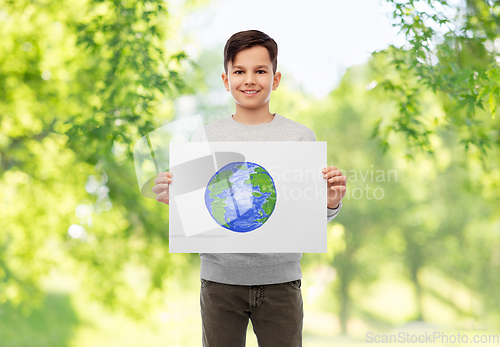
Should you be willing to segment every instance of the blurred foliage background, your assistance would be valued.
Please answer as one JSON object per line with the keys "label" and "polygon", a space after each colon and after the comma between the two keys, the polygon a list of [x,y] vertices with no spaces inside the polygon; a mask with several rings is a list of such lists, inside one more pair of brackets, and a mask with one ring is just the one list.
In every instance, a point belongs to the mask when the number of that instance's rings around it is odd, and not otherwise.
{"label": "blurred foliage background", "polygon": [[[197,254],[168,254],[168,207],[141,196],[136,183],[132,152],[134,142],[149,132],[175,119],[182,107],[201,115],[206,123],[231,115],[235,106],[221,87],[222,47],[202,52],[195,61],[184,52],[178,32],[182,16],[205,5],[209,1],[185,1],[173,7],[168,1],[69,0],[0,0],[0,197],[0,346],[199,346],[201,334],[198,298],[199,259]],[[282,83],[271,99],[271,110],[312,128],[320,141],[328,141],[328,163],[342,169],[348,178],[348,191],[342,212],[329,226],[329,253],[303,255],[305,317],[304,344],[309,347],[362,341],[367,331],[395,331],[415,325],[468,332],[500,330],[500,194],[499,137],[500,49],[500,5],[497,1],[469,0],[460,2],[459,9],[443,0],[411,1],[386,0],[393,5],[393,17],[407,39],[407,45],[374,52],[367,63],[349,68],[336,88],[322,100],[300,92],[292,83]],[[285,77],[294,73],[280,69]],[[248,345],[257,345],[250,335]]]}

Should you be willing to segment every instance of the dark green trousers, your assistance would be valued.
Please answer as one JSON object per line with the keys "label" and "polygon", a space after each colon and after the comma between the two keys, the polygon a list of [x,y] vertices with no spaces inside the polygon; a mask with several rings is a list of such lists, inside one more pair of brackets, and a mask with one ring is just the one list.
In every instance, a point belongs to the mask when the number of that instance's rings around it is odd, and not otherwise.
{"label": "dark green trousers", "polygon": [[297,347],[302,346],[303,306],[301,291],[301,280],[278,284],[255,286],[231,285],[201,279],[200,299],[202,323],[203,347],[245,347],[247,326],[250,318],[260,347]]}

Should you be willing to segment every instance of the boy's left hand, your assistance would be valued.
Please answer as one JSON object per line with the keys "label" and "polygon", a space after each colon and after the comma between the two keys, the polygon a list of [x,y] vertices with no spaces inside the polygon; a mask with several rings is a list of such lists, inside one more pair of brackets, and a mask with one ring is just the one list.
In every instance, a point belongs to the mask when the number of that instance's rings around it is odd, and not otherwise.
{"label": "boy's left hand", "polygon": [[334,165],[333,167],[325,167],[322,171],[324,178],[328,180],[327,189],[328,187],[328,199],[327,206],[332,209],[335,209],[346,194],[346,185],[347,177],[343,176],[341,171],[337,169]]}

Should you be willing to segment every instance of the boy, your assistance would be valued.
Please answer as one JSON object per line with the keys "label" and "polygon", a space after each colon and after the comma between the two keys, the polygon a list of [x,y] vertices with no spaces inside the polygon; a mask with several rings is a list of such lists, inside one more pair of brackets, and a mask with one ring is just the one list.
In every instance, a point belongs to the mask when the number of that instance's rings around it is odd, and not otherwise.
{"label": "boy", "polygon": [[[302,277],[300,265],[301,253],[233,254],[215,254],[201,253],[201,279],[200,299],[202,322],[203,346],[218,347],[237,347],[245,345],[247,325],[250,317],[260,347],[282,347],[302,346],[303,305],[300,286]],[[272,90],[277,90],[282,74],[277,71],[277,46],[274,40],[264,33],[256,30],[237,32],[227,42],[224,49],[224,70],[222,80],[227,91],[231,92],[236,104],[236,111],[233,115],[205,126],[208,141],[316,141],[315,134],[309,128],[275,113],[269,113],[269,102]],[[336,167],[327,167],[322,170],[328,183],[327,223],[339,213],[346,190],[346,179]],[[166,172],[159,174],[155,181],[157,185],[152,189],[157,195],[156,200],[168,204],[168,184],[172,182],[172,173]],[[200,141],[200,130],[192,136],[192,141]]]}

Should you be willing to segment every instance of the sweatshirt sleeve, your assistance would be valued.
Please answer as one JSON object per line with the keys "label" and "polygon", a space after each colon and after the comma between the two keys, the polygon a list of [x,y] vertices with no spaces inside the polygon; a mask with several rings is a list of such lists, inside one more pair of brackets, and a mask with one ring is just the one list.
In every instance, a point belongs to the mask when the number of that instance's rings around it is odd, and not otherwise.
{"label": "sweatshirt sleeve", "polygon": [[339,206],[335,209],[331,209],[327,207],[327,223],[333,220],[338,214],[339,213],[342,206],[342,201],[340,201]]}

